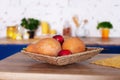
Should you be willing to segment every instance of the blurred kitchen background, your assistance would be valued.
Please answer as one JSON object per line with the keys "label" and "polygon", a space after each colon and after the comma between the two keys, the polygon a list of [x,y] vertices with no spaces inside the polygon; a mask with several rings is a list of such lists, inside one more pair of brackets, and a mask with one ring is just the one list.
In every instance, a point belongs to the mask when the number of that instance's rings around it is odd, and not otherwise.
{"label": "blurred kitchen background", "polygon": [[[87,20],[87,24],[84,27],[84,31],[87,33],[84,33],[86,37],[100,37],[100,32],[96,27],[98,23],[98,22],[105,21],[109,21],[112,23],[113,27],[113,29],[111,29],[110,36],[111,37],[120,37],[120,15],[120,0],[0,0],[0,38],[6,37],[6,32],[7,26],[10,26],[15,25],[20,26],[21,20],[21,19],[25,17],[28,18],[35,18],[41,21],[45,21],[48,22],[51,28],[56,30],[57,34],[63,34],[63,30],[64,26],[66,23],[70,25],[72,29],[72,36],[75,36],[76,29],[76,25],[74,24],[73,17],[76,15],[80,24],[85,20]],[[37,35],[41,35],[42,34],[38,31]]]}

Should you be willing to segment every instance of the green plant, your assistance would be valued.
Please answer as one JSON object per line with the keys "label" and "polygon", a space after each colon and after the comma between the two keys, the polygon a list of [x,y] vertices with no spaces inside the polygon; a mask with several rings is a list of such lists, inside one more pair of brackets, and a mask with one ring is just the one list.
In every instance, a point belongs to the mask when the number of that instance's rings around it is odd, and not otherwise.
{"label": "green plant", "polygon": [[32,18],[27,18],[29,19],[24,18],[21,20],[21,24],[20,25],[25,28],[31,31],[33,31],[37,29],[40,24],[40,21],[36,19]]}
{"label": "green plant", "polygon": [[97,28],[97,29],[101,28],[105,28],[112,29],[113,27],[113,25],[109,22],[106,21],[98,23]]}

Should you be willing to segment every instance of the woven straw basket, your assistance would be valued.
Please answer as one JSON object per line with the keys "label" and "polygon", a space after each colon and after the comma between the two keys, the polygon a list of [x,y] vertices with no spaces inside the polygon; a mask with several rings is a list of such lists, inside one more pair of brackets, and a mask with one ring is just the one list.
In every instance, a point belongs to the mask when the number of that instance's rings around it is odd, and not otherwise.
{"label": "woven straw basket", "polygon": [[71,64],[76,62],[80,62],[91,58],[99,53],[104,49],[102,48],[87,48],[85,52],[78,53],[65,56],[52,57],[50,56],[39,54],[28,52],[27,52],[24,50],[20,51],[23,53],[27,55],[33,59],[35,59],[37,61],[44,61],[50,64],[62,66],[63,65]]}

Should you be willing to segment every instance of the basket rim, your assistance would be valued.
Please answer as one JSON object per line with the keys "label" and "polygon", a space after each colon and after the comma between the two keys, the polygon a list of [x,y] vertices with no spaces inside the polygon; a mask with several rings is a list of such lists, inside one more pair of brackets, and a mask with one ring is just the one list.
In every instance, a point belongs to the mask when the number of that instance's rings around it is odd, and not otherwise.
{"label": "basket rim", "polygon": [[92,49],[87,51],[71,54],[73,55],[58,56],[52,56],[40,54],[36,53],[30,52],[25,51],[25,49],[21,50],[21,52],[27,55],[28,54],[30,54],[38,56],[47,57],[56,58],[56,59],[64,57],[64,58],[67,57],[79,55],[83,55],[93,52],[100,51],[104,50],[104,48],[92,47],[85,47],[88,49]]}
{"label": "basket rim", "polygon": [[21,50],[21,54],[22,53],[28,56],[37,61],[42,61],[46,62],[50,64],[61,66],[74,63],[77,62],[79,62],[89,59],[98,54],[103,50],[105,49],[101,48],[96,47],[98,48],[94,47],[86,47],[87,50],[83,52],[71,54],[72,55],[58,56],[51,56],[35,53],[25,51],[25,49]]}

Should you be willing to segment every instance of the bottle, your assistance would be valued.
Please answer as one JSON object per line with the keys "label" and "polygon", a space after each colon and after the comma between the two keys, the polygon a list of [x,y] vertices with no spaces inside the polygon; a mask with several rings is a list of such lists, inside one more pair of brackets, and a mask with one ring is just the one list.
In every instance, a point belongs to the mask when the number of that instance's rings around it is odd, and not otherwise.
{"label": "bottle", "polygon": [[69,22],[67,21],[66,21],[64,26],[63,29],[63,36],[71,36],[71,26]]}
{"label": "bottle", "polygon": [[42,34],[46,34],[44,35],[49,34],[49,30],[50,28],[48,22],[42,21],[41,24]]}

